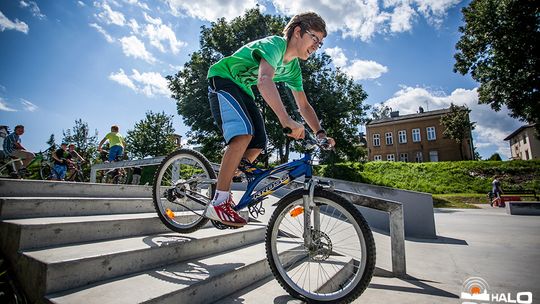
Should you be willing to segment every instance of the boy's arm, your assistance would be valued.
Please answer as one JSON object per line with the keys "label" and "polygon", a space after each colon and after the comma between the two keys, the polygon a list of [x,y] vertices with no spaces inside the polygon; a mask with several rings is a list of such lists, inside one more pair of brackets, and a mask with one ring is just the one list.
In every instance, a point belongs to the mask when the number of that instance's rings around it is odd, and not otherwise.
{"label": "boy's arm", "polygon": [[275,84],[273,81],[274,69],[264,58],[260,60],[257,88],[258,87],[260,94],[277,116],[282,126],[290,128],[293,131],[288,135],[296,139],[304,138],[304,129],[302,125],[292,119],[288,114],[281,100],[279,93]]}
{"label": "boy's arm", "polygon": [[[304,91],[297,91],[291,90],[294,97],[300,113],[314,133],[316,133],[321,130],[323,130],[320,124],[320,122],[315,111],[308,101],[306,95]],[[335,146],[335,139],[328,137],[329,142],[331,146]],[[318,134],[319,138],[327,137],[326,130],[324,133]]]}
{"label": "boy's arm", "polygon": [[98,151],[101,151],[102,150],[102,146],[107,139],[105,136],[99,143],[98,146]]}

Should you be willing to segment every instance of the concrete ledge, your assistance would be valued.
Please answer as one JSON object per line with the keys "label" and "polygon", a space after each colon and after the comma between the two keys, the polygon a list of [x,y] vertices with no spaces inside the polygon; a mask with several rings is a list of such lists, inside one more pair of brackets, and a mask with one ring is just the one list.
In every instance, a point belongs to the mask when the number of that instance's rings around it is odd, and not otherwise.
{"label": "concrete ledge", "polygon": [[119,198],[150,198],[152,195],[152,186],[123,185],[84,183],[53,181],[25,180],[0,179],[0,197],[96,197]]}
{"label": "concrete ledge", "polygon": [[507,214],[514,215],[540,215],[540,202],[536,201],[508,201],[510,202],[506,202],[506,210]]}

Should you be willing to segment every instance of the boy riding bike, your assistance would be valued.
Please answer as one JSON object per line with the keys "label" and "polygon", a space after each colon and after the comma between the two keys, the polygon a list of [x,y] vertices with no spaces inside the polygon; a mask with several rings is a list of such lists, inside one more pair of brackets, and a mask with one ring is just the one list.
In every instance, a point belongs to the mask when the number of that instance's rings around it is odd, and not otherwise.
{"label": "boy riding bike", "polygon": [[[321,127],[318,117],[309,102],[303,89],[299,59],[305,60],[321,46],[323,38],[327,35],[325,22],[317,13],[308,12],[294,16],[283,30],[284,37],[270,36],[247,44],[228,57],[222,59],[210,67],[208,74],[209,84],[209,99],[212,114],[223,135],[228,146],[223,157],[217,181],[217,190],[212,202],[205,210],[206,217],[231,226],[244,226],[247,222],[233,209],[234,203],[230,194],[231,181],[243,157],[249,162],[254,161],[266,145],[266,133],[262,116],[254,101],[254,96],[251,86],[256,85],[263,98],[277,116],[282,126],[291,130],[289,136],[299,140],[304,137],[304,126],[290,117],[286,111],[274,82],[285,82],[292,91],[301,115],[319,139],[328,136]],[[333,138],[328,138],[330,145],[335,145]]]}

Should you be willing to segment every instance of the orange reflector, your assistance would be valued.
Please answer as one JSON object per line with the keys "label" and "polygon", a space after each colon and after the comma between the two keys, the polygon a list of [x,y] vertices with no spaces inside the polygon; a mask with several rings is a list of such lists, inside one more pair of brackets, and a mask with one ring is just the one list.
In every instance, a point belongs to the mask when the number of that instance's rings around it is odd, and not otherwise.
{"label": "orange reflector", "polygon": [[290,211],[290,215],[291,217],[295,217],[303,213],[304,209],[304,208],[299,206],[294,209]]}
{"label": "orange reflector", "polygon": [[172,219],[176,218],[175,217],[174,213],[171,209],[167,208],[165,212],[168,217]]}

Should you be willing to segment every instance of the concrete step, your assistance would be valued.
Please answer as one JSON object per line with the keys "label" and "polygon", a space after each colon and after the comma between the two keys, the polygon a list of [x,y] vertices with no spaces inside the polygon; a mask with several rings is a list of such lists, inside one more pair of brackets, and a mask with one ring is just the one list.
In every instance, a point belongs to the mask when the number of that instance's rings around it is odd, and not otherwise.
{"label": "concrete step", "polygon": [[264,241],[265,227],[261,225],[249,225],[241,229],[230,230],[202,229],[188,235],[182,235],[173,233],[141,236],[129,238],[44,249],[23,252],[18,262],[18,275],[26,286],[31,286],[32,299],[38,299],[47,293],[57,292],[86,285],[92,283],[138,272],[157,267],[207,255],[216,254],[239,247]]}
{"label": "concrete step", "polygon": [[[66,217],[54,217],[6,220],[0,221],[0,241],[3,252],[9,255],[21,250],[25,250],[37,248],[92,241],[161,233],[170,231],[159,219],[157,213],[150,213],[103,215]],[[191,213],[185,213],[185,217],[196,217]]]}
{"label": "concrete step", "polygon": [[152,197],[152,186],[124,185],[89,183],[66,182],[58,181],[20,180],[9,179],[0,178],[0,197],[96,197],[119,198],[129,198]]}
{"label": "concrete step", "polygon": [[46,299],[52,303],[73,303],[102,304],[113,303],[117,304],[128,303],[188,303],[192,304],[214,302],[271,275],[265,255],[264,243],[259,243],[214,255],[165,266],[127,276],[121,277],[76,289],[54,294],[47,295]]}
{"label": "concrete step", "polygon": [[[0,220],[5,219],[14,219],[40,217],[74,216],[95,215],[155,212],[152,198],[104,198],[96,197],[94,198],[86,197],[5,197],[0,199]],[[199,209],[200,205],[189,201],[186,206],[193,209]]]}

